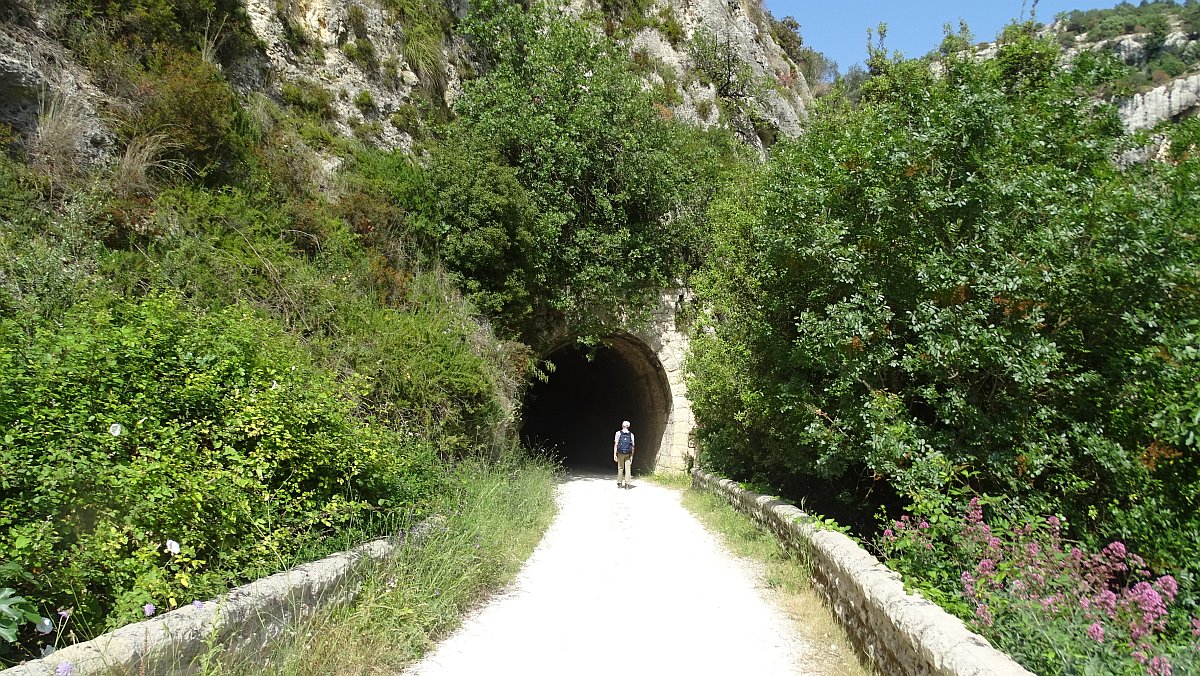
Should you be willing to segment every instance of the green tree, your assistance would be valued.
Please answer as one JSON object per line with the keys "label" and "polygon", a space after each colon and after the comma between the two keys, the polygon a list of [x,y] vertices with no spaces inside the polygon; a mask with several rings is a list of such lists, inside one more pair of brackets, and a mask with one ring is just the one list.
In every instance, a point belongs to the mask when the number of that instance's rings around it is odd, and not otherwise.
{"label": "green tree", "polygon": [[[955,484],[1007,496],[1009,508],[1067,515],[1083,537],[1124,538],[1163,569],[1194,569],[1197,463],[1188,344],[1199,308],[1195,214],[1190,159],[1168,167],[1119,167],[1112,162],[1125,143],[1115,113],[1082,93],[1091,71],[1058,69],[1052,46],[1020,26],[1008,30],[995,60],[947,53],[939,73],[923,61],[894,61],[874,52],[861,109],[833,108],[814,116],[806,135],[777,149],[749,198],[738,195],[717,202],[713,231],[721,245],[698,285],[714,311],[696,340],[691,389],[709,463],[744,478],[848,480],[865,472],[915,500],[938,500]],[[1154,533],[1135,524],[1147,522],[1153,510]]]}
{"label": "green tree", "polygon": [[695,259],[696,210],[690,207],[711,191],[703,180],[718,173],[737,151],[723,132],[702,132],[679,125],[630,69],[626,49],[578,22],[538,5],[526,11],[507,3],[482,4],[466,25],[487,67],[484,75],[469,85],[456,106],[459,118],[445,133],[443,147],[433,153],[432,171],[442,193],[443,257],[487,308],[501,312],[501,321],[531,342],[550,324],[564,320],[578,334],[604,333],[647,316],[662,288],[674,286]]}

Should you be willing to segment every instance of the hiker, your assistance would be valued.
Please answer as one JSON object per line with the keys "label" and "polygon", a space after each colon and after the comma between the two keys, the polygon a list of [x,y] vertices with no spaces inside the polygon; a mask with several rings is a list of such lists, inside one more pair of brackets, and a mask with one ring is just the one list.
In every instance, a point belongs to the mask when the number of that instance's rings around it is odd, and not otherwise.
{"label": "hiker", "polygon": [[635,450],[635,436],[630,430],[630,421],[623,421],[621,430],[617,431],[614,438],[613,458],[617,465],[617,487],[631,488],[630,484],[632,469],[632,462]]}

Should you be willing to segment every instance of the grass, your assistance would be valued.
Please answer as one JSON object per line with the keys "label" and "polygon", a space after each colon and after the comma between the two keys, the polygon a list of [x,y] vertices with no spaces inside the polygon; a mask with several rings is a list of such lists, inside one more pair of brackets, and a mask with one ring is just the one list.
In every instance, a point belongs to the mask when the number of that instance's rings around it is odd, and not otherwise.
{"label": "grass", "polygon": [[784,548],[774,536],[734,509],[720,496],[710,492],[691,489],[691,476],[676,473],[652,475],[651,479],[661,485],[682,490],[682,503],[703,525],[720,536],[723,542],[734,554],[754,561],[761,567],[764,582],[773,592],[777,602],[809,639],[814,650],[809,673],[831,676],[864,676],[876,673],[861,664],[849,639],[811,584],[811,564],[807,559]]}
{"label": "grass", "polygon": [[453,492],[442,499],[428,536],[420,543],[401,547],[394,559],[366,577],[356,603],[330,611],[295,627],[265,655],[235,663],[208,655],[206,674],[327,674],[396,673],[417,660],[437,642],[459,625],[464,614],[511,580],[542,538],[556,511],[554,498],[556,469],[548,463],[523,457],[506,457],[496,461],[464,460],[453,469]]}

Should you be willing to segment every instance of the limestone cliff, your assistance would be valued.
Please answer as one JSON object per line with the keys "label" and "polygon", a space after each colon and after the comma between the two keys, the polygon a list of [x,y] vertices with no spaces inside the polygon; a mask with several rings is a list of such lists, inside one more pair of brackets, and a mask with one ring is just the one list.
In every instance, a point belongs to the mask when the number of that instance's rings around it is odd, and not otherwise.
{"label": "limestone cliff", "polygon": [[[430,3],[439,16],[403,16],[382,0],[242,0],[255,44],[224,63],[224,75],[243,96],[264,95],[281,102],[319,107],[333,132],[385,148],[411,149],[413,133],[430,117],[449,111],[466,78],[475,70],[468,44],[454,32],[454,21],[470,10],[466,2]],[[677,95],[669,113],[683,121],[701,126],[728,125],[761,151],[778,135],[793,136],[800,133],[812,96],[802,74],[775,41],[759,0],[654,0],[639,12],[653,19],[615,37],[627,44],[635,64],[641,63],[648,84],[669,85]],[[27,143],[36,143],[38,136],[54,133],[69,138],[75,156],[94,163],[111,159],[115,145],[100,110],[123,104],[92,84],[93,76],[72,53],[52,37],[63,18],[54,16],[54,3],[23,2],[0,14],[0,123],[9,124]],[[698,31],[708,31],[746,67],[752,86],[735,99],[718,96],[715,87],[698,74],[687,47]],[[577,0],[566,8],[603,31],[607,17],[595,0]],[[657,18],[670,16],[670,31]],[[46,123],[61,122],[57,131]]]}
{"label": "limestone cliff", "polygon": [[[763,138],[764,132],[795,136],[801,132],[813,95],[797,64],[792,61],[772,36],[767,18],[758,0],[659,0],[650,10],[650,14],[674,16],[682,27],[683,39],[672,41],[661,27],[653,26],[643,28],[635,34],[630,42],[631,53],[635,59],[646,58],[656,65],[683,75],[684,86],[680,87],[680,101],[674,108],[675,114],[683,120],[703,126],[722,123],[716,88],[696,77],[696,65],[687,48],[687,40],[694,38],[698,31],[707,31],[733,52],[741,63],[748,65],[756,86],[740,107],[726,105],[727,115],[725,122],[734,126],[744,139],[761,148],[769,139]],[[755,120],[769,124],[770,130],[755,129]],[[653,76],[659,84],[663,82],[663,75],[656,70]]]}

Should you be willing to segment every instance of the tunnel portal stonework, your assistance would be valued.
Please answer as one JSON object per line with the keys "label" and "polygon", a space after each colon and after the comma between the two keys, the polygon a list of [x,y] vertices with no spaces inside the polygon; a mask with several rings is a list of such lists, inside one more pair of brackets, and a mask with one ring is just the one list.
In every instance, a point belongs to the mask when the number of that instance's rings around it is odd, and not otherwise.
{"label": "tunnel portal stonework", "polygon": [[611,464],[611,438],[623,418],[630,420],[638,441],[634,464],[635,473],[687,470],[694,422],[684,376],[684,361],[688,348],[687,327],[679,315],[686,295],[676,290],[661,293],[658,306],[645,326],[609,335],[592,351],[576,342],[576,337],[563,327],[542,356],[556,365],[546,382],[537,384],[526,394],[522,438],[533,447],[553,448],[567,467],[603,467]]}
{"label": "tunnel portal stonework", "polygon": [[694,455],[693,443],[695,423],[685,381],[684,361],[689,345],[686,325],[680,321],[680,309],[686,299],[685,294],[679,291],[670,291],[662,294],[658,308],[650,325],[631,335],[646,346],[656,359],[656,364],[665,378],[669,392],[669,410],[665,428],[662,433],[654,469],[659,470],[686,471],[688,457]]}

